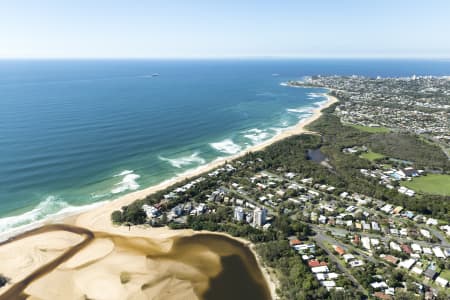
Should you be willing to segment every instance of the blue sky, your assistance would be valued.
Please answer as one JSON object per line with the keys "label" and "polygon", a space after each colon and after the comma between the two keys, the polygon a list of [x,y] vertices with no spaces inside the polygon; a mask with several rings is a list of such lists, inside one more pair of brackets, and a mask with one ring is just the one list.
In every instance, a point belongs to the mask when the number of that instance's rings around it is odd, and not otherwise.
{"label": "blue sky", "polygon": [[351,0],[291,0],[241,0],[237,1],[171,0],[150,1],[136,0],[0,0],[0,58],[155,58],[266,57],[399,57],[450,58],[450,1],[379,0],[375,1]]}

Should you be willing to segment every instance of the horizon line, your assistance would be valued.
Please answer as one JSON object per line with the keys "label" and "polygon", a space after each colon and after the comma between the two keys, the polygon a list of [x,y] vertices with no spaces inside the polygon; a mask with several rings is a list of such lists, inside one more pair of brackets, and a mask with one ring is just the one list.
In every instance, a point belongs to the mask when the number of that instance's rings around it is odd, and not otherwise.
{"label": "horizon line", "polygon": [[288,60],[292,59],[315,60],[323,59],[324,60],[450,60],[450,57],[414,56],[211,56],[175,57],[177,56],[169,57],[150,56],[146,57],[128,57],[124,56],[110,57],[98,57],[92,56],[94,57],[0,57],[0,61],[15,60]]}

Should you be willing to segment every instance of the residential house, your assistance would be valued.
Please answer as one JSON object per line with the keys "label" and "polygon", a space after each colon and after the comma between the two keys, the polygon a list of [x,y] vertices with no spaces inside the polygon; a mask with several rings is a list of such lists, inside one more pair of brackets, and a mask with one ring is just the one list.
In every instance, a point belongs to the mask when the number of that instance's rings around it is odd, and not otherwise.
{"label": "residential house", "polygon": [[434,280],[434,277],[435,279],[437,275],[436,271],[433,270],[429,268],[428,269],[424,271],[423,275],[428,278],[432,280]]}
{"label": "residential house", "polygon": [[412,267],[416,262],[416,260],[411,258],[411,259],[404,260],[402,261],[398,264],[399,266],[408,270],[412,268]]}
{"label": "residential house", "polygon": [[315,267],[311,268],[311,271],[314,273],[328,273],[329,271],[328,267],[326,266],[317,266],[319,267]]}
{"label": "residential house", "polygon": [[387,255],[383,257],[383,259],[395,265],[399,262],[399,258],[389,255]]}
{"label": "residential house", "polygon": [[441,277],[437,277],[435,281],[436,283],[445,288],[446,287],[448,286],[448,280],[445,279]]}
{"label": "residential house", "polygon": [[422,249],[420,245],[415,243],[414,243],[412,244],[411,245],[412,251],[416,253],[421,253],[422,251]]}
{"label": "residential house", "polygon": [[440,247],[436,247],[432,248],[432,250],[434,253],[436,257],[444,259],[446,258],[445,254],[443,252]]}

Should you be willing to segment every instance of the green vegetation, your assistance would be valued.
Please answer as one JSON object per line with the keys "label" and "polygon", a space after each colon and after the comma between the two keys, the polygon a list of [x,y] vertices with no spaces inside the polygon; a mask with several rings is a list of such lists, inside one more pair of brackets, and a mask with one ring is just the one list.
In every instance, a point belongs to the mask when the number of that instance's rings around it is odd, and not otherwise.
{"label": "green vegetation", "polygon": [[368,160],[373,161],[385,158],[386,157],[382,154],[370,151],[369,151],[361,154],[360,157]]}
{"label": "green vegetation", "polygon": [[390,129],[386,127],[373,127],[358,125],[353,124],[349,124],[349,126],[350,126],[361,131],[367,132],[370,133],[386,133],[390,132]]}
{"label": "green vegetation", "polygon": [[[315,169],[305,175],[320,179],[338,188],[336,192],[349,191],[356,192],[371,196],[422,214],[428,215],[448,221],[450,220],[450,196],[425,194],[414,197],[409,197],[401,194],[394,190],[389,190],[378,184],[378,180],[372,178],[361,176],[359,169],[371,169],[375,166],[368,160],[355,156],[342,153],[342,148],[365,145],[373,151],[377,153],[407,161],[411,161],[416,168],[437,169],[446,172],[450,172],[450,163],[445,155],[439,147],[425,142],[416,135],[395,133],[370,133],[358,130],[348,126],[344,126],[337,117],[333,114],[334,106],[324,110],[324,115],[319,119],[311,124],[309,129],[320,133],[322,137],[316,144],[328,158],[333,170],[324,174],[320,167],[316,164]],[[295,147],[294,145],[289,145],[291,138],[273,145],[273,147],[284,147],[284,151],[289,152],[286,148]],[[299,161],[289,156],[280,154],[281,158],[292,162],[290,166],[296,166]],[[290,170],[305,174],[299,168],[295,170]],[[307,139],[300,136],[298,139]],[[272,147],[268,147],[268,152]],[[296,148],[300,150],[301,146]]]}
{"label": "green vegetation", "polygon": [[[410,197],[379,184],[378,179],[361,175],[360,169],[373,169],[379,167],[372,161],[379,160],[396,166],[411,165],[417,168],[440,170],[444,174],[450,172],[450,163],[440,148],[415,135],[389,132],[369,132],[343,125],[333,113],[334,107],[324,110],[323,116],[310,125],[310,129],[320,134],[302,135],[294,136],[273,144],[259,152],[249,153],[232,163],[235,168],[232,172],[220,172],[215,178],[203,173],[202,179],[192,187],[173,196],[169,196],[173,190],[184,185],[195,178],[190,179],[153,194],[115,212],[110,216],[114,223],[142,224],[148,221],[142,208],[143,204],[155,205],[162,211],[162,217],[152,219],[152,226],[168,225],[171,229],[188,228],[223,232],[252,241],[264,264],[274,269],[280,282],[278,293],[281,299],[360,299],[364,296],[359,294],[347,277],[343,276],[336,280],[337,285],[344,287],[345,296],[336,291],[328,291],[320,285],[297,252],[288,247],[287,237],[294,235],[302,241],[310,240],[313,233],[309,225],[300,221],[308,218],[295,210],[295,205],[286,200],[290,197],[295,197],[295,191],[287,190],[276,206],[267,207],[271,216],[270,227],[266,230],[255,228],[246,223],[236,223],[233,219],[233,204],[228,200],[240,198],[242,194],[230,187],[232,182],[249,187],[251,178],[262,170],[281,179],[286,172],[294,172],[301,178],[313,177],[314,183],[332,185],[336,189],[324,196],[324,200],[335,200],[341,192],[358,193],[401,206],[418,214],[430,215],[441,220],[450,221],[450,196],[426,194]],[[385,266],[369,264],[361,269],[355,269],[352,273],[367,291],[373,292],[370,283],[373,278],[367,274],[388,276],[386,279],[390,286],[400,287],[400,283],[406,281],[408,285],[412,279],[403,271],[390,272]],[[184,216],[169,222],[166,214],[177,205],[197,204],[206,202],[208,213]],[[321,164],[307,158],[310,149],[319,149],[327,158],[327,164]],[[360,156],[343,153],[343,148],[367,146],[371,151]],[[207,201],[212,193],[220,188],[229,199]],[[246,194],[251,202],[264,194],[256,189],[252,189]],[[422,178],[446,178],[447,181],[435,185],[445,186],[449,179],[450,175],[429,175]],[[403,296],[413,300],[415,285],[410,285]],[[321,261],[327,261],[326,255],[322,256],[320,247],[314,255]],[[394,254],[402,258],[408,256],[403,252]],[[330,270],[334,272],[335,265],[329,264]]]}
{"label": "green vegetation", "polygon": [[[371,169],[375,167],[371,161],[352,155],[342,153],[342,149],[349,147],[365,145],[376,153],[380,153],[403,160],[411,161],[415,167],[427,169],[427,166],[446,172],[450,172],[450,164],[446,156],[439,147],[425,142],[415,135],[395,133],[370,133],[358,130],[352,127],[343,125],[333,113],[334,106],[324,110],[324,115],[310,125],[309,129],[320,133],[322,135],[304,135],[294,136],[269,146],[263,151],[248,154],[239,160],[243,161],[261,159],[262,163],[255,164],[234,174],[233,180],[239,182],[251,177],[258,171],[267,170],[274,173],[293,172],[304,178],[311,177],[317,182],[330,184],[336,187],[335,196],[345,191],[356,192],[398,205],[421,214],[432,216],[446,221],[450,221],[450,196],[425,194],[411,197],[398,193],[395,189],[390,190],[379,184],[377,179],[361,176],[360,169]],[[164,195],[175,188],[171,186],[169,189],[156,193],[116,212],[111,216],[114,222],[120,223],[143,224],[147,218],[141,208],[143,204],[155,204],[160,202]],[[226,182],[230,179],[227,174],[216,178],[208,178],[190,190],[184,195],[168,202],[166,208],[170,209],[178,204],[188,201],[202,202],[213,187],[217,188],[217,182]],[[308,149],[319,149],[327,156],[330,169],[308,159],[307,154]],[[184,185],[187,181],[177,185]]]}
{"label": "green vegetation", "polygon": [[448,268],[447,270],[443,270],[440,274],[440,278],[441,277],[445,279],[450,281],[450,271]]}
{"label": "green vegetation", "polygon": [[[263,260],[268,266],[277,270],[279,274],[279,281],[281,286],[278,292],[279,296],[283,299],[362,299],[362,295],[357,292],[346,277],[342,276],[336,280],[338,285],[344,287],[345,291],[345,298],[343,292],[337,291],[328,292],[325,288],[321,286],[304,262],[299,258],[299,254],[295,251],[284,241],[273,241],[257,245],[256,250]],[[317,258],[323,262],[323,258],[319,256],[322,250],[318,250],[315,254]]]}
{"label": "green vegetation", "polygon": [[387,156],[401,160],[411,161],[417,169],[432,169],[446,172],[450,171],[450,163],[447,157],[440,147],[425,141],[416,135],[401,133],[388,133],[386,134],[370,134],[367,138],[366,144],[372,151],[385,154]]}
{"label": "green vegetation", "polygon": [[112,222],[116,224],[126,223],[133,224],[144,224],[147,218],[146,214],[139,204],[140,203],[135,201],[136,205],[123,206],[121,211],[117,210],[112,213],[111,218]]}
{"label": "green vegetation", "polygon": [[429,194],[434,194],[439,195],[450,196],[450,175],[440,174],[428,174],[428,175],[415,178],[410,181],[402,182],[402,185],[414,190]]}
{"label": "green vegetation", "polygon": [[[188,216],[188,227],[197,230],[205,230],[226,232],[234,236],[243,237],[255,243],[256,243],[256,250],[265,264],[277,271],[281,287],[278,292],[281,299],[341,299],[336,297],[342,296],[339,291],[334,291],[328,292],[325,288],[320,286],[318,282],[305,263],[300,258],[298,253],[291,248],[287,242],[287,237],[291,235],[296,235],[302,240],[307,240],[312,233],[309,226],[304,223],[296,221],[292,221],[291,218],[281,215],[274,220],[270,229],[265,231],[254,228],[247,224],[237,224],[231,221],[231,208],[227,207],[219,207],[216,213],[197,216]],[[361,295],[354,290],[351,284],[344,276],[338,279],[338,284],[346,289],[345,294],[353,299],[361,299]],[[321,252],[317,252],[316,256]]]}

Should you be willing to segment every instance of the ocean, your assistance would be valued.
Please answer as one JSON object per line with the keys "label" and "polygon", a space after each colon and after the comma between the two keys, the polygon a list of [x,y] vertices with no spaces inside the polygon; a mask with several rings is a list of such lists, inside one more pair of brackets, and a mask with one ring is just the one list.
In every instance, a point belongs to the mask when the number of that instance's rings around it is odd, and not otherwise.
{"label": "ocean", "polygon": [[414,75],[450,75],[450,61],[426,60],[241,60],[2,60],[0,64],[0,234],[21,228],[46,219],[86,209],[138,189],[146,188],[217,159],[233,155],[270,138],[311,115],[311,111],[323,102],[325,89],[313,88],[292,88],[280,85],[285,81],[299,79],[311,75],[409,76]]}

